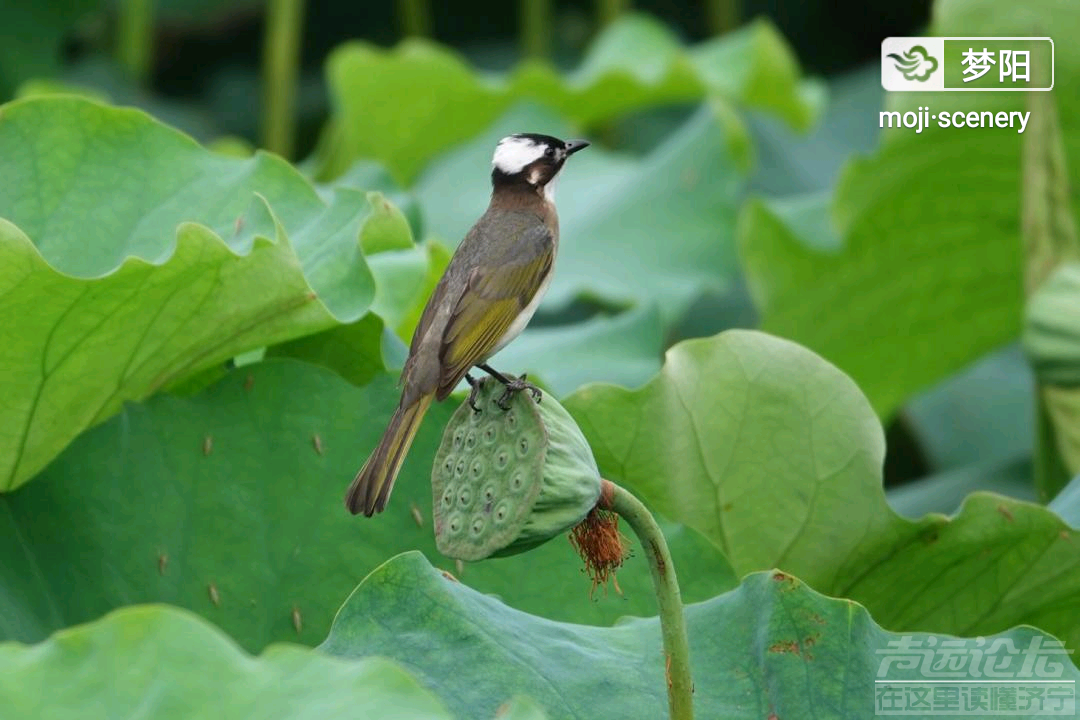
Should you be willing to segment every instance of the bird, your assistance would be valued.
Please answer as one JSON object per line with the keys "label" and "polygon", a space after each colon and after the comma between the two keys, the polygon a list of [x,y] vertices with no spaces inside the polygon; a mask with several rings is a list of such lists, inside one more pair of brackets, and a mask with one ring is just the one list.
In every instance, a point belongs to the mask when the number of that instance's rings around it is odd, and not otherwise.
{"label": "bird", "polygon": [[384,510],[405,457],[432,401],[443,401],[464,379],[472,388],[468,402],[472,406],[478,382],[469,371],[478,367],[506,387],[497,403],[505,410],[511,393],[527,390],[539,401],[541,392],[524,377],[507,377],[487,364],[487,360],[518,336],[530,321],[550,284],[559,243],[559,224],[554,199],[556,182],[568,158],[591,144],[587,140],[562,140],[542,133],[518,133],[499,139],[492,158],[490,202],[485,212],[465,235],[428,300],[412,337],[408,356],[400,375],[401,399],[381,439],[348,488],[344,501],[349,512],[370,517]]}

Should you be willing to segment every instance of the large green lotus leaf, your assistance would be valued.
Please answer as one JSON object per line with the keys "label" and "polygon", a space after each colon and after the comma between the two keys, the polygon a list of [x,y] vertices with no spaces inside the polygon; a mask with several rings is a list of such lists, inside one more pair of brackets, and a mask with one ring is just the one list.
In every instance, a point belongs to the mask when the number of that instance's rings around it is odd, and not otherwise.
{"label": "large green lotus leaf", "polygon": [[383,339],[387,331],[382,320],[376,315],[370,313],[356,322],[340,326],[267,348],[265,357],[292,357],[333,369],[354,385],[364,386],[388,369],[383,348]]}
{"label": "large green lotus leaf", "polygon": [[[811,123],[822,101],[817,84],[801,83],[796,58],[772,25],[760,20],[723,37],[687,49],[657,20],[629,13],[608,27],[596,40],[577,70],[563,77],[544,61],[526,61],[508,76],[483,76],[452,51],[426,41],[408,40],[391,51],[354,41],[337,48],[327,62],[327,74],[335,115],[322,145],[317,173],[322,177],[334,177],[357,158],[378,159],[402,181],[410,182],[433,156],[483,130],[516,101],[527,99],[541,102],[583,128],[641,108],[713,97],[773,111],[801,128]],[[401,93],[403,87],[423,88],[422,92]]]}
{"label": "large green lotus leaf", "polygon": [[[1022,298],[1022,244],[1020,240],[1021,136],[1016,128],[941,128],[934,123],[920,134],[908,129],[883,129],[883,145],[874,156],[853,161],[844,172],[831,203],[820,201],[811,224],[796,223],[784,201],[753,201],[746,207],[740,230],[740,246],[747,274],[763,316],[763,329],[789,337],[824,355],[853,377],[882,416],[890,415],[906,398],[1019,335]],[[1080,5],[1050,0],[1016,3],[1009,0],[944,0],[935,5],[934,36],[1024,36],[1052,31],[1057,38],[1080,37]],[[1073,187],[1080,182],[1080,94],[1068,90],[1080,82],[1080,43],[1060,42],[1056,45],[1054,93]],[[937,111],[1025,111],[1025,93],[891,93],[885,110],[906,111],[921,106]],[[822,226],[831,226],[842,247],[823,253],[814,237]],[[1038,132],[1038,110],[1032,114],[1026,132]],[[1080,211],[1080,199],[1073,198],[1073,211]]]}
{"label": "large green lotus leaf", "polygon": [[[713,110],[703,108],[645,158],[635,159],[594,146],[573,157],[559,176],[556,198],[560,224],[560,246],[553,279],[540,312],[562,308],[581,295],[618,308],[657,302],[665,327],[670,326],[703,291],[724,289],[735,273],[735,217],[745,172],[733,156]],[[484,211],[490,197],[489,169],[493,150],[499,137],[528,128],[559,135],[567,132],[565,121],[535,105],[517,106],[468,143],[443,156],[427,170],[415,186],[429,227],[455,246]],[[661,349],[658,345],[650,354],[655,357]]]}
{"label": "large green lotus leaf", "polygon": [[[398,401],[396,378],[383,373],[359,389],[327,369],[291,360],[274,360],[234,370],[216,385],[193,397],[156,396],[143,404],[128,404],[120,415],[78,438],[36,481],[0,499],[0,563],[0,636],[30,641],[74,623],[90,620],[120,605],[167,601],[207,616],[250,651],[279,639],[314,644],[323,638],[338,604],[365,574],[394,553],[416,548],[438,558],[432,528],[430,472],[432,459],[453,403],[435,404],[422,426],[385,512],[371,519],[349,515],[343,504],[345,488],[376,443]],[[644,557],[632,557],[618,575],[621,597],[612,589],[590,601],[590,585],[569,542],[559,538],[526,555],[463,566],[462,578],[524,610],[568,621],[609,623],[622,614],[651,614],[655,605]],[[737,583],[725,558],[695,531],[670,527],[676,561],[686,567],[684,593],[692,600],[707,598]],[[294,606],[302,616],[302,631],[297,634],[291,617]],[[452,560],[443,567],[458,574]]]}
{"label": "large green lotus leaf", "polygon": [[342,660],[305,648],[283,644],[271,647],[253,659],[217,628],[191,613],[166,606],[141,606],[119,610],[94,623],[60,631],[38,646],[0,642],[0,702],[5,720],[52,720],[84,718],[154,718],[160,720],[195,718],[263,718],[320,720],[331,717],[366,717],[390,720],[451,720],[444,705],[397,664],[381,658]]}
{"label": "large green lotus leaf", "polygon": [[302,176],[280,159],[264,154],[244,160],[214,154],[142,113],[69,97],[22,100],[0,108],[0,303],[0,339],[5,349],[0,377],[0,491],[24,484],[81,431],[115,413],[125,400],[140,399],[248,349],[293,338],[360,317],[375,299],[375,280],[361,253],[410,246],[411,238],[405,218],[379,194],[342,189],[326,204]]}
{"label": "large green lotus leaf", "polygon": [[985,635],[1026,622],[1080,644],[1080,554],[1080,534],[1047,508],[990,493],[971,494],[955,516],[929,515],[916,522],[902,518],[888,506],[882,487],[883,433],[877,417],[857,386],[834,366],[800,345],[756,331],[729,331],[713,337],[683,342],[668,351],[662,372],[643,388],[632,391],[605,385],[586,386],[564,402],[583,429],[604,475],[635,490],[660,512],[699,531],[723,549],[738,574],[776,567],[792,572],[822,591],[860,601],[885,628]]}
{"label": "large green lotus leaf", "polygon": [[[658,619],[631,619],[609,629],[568,625],[527,615],[441,575],[416,552],[394,558],[369,576],[343,606],[322,649],[345,657],[385,656],[399,661],[460,718],[489,717],[508,694],[524,688],[552,718],[667,718],[666,685]],[[825,597],[791,576],[777,571],[751,574],[734,591],[686,608],[694,686],[695,717],[737,719],[869,718],[886,699],[875,692],[882,668],[888,680],[925,680],[917,665],[924,654],[933,662],[935,649],[948,640],[967,671],[971,651],[998,645],[987,657],[1017,672],[1020,651],[1034,641],[1059,654],[1049,659],[1060,682],[1055,692],[1068,691],[1080,674],[1054,641],[1033,628],[1015,628],[994,638],[959,640],[920,633],[899,637],[880,628],[864,608],[850,601]],[[913,669],[905,669],[890,653],[903,656]],[[904,641],[915,651],[896,650]],[[909,717],[932,717],[914,711]]]}

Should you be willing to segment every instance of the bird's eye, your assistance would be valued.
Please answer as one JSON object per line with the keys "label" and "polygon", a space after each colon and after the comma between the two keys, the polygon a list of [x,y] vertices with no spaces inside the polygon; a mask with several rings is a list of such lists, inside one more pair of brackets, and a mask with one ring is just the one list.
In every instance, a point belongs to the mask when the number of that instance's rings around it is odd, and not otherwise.
{"label": "bird's eye", "polygon": [[550,146],[548,146],[545,151],[545,156],[551,158],[549,157],[554,157],[555,153],[555,149]]}

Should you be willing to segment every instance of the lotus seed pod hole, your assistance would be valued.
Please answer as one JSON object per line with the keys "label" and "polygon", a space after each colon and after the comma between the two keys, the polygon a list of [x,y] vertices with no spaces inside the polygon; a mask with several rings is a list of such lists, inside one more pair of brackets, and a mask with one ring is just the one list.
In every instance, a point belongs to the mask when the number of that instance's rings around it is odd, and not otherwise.
{"label": "lotus seed pod hole", "polygon": [[463,524],[463,519],[460,513],[456,513],[450,517],[448,525],[449,530],[451,534],[456,534],[461,531]]}
{"label": "lotus seed pod hole", "polygon": [[464,433],[463,429],[459,428],[454,434],[452,443],[455,450],[460,450],[462,446]]}
{"label": "lotus seed pod hole", "polygon": [[496,505],[494,513],[494,519],[496,524],[500,524],[506,521],[506,520],[510,515],[511,504],[509,500],[504,499]]}
{"label": "lotus seed pod hole", "polygon": [[470,476],[475,481],[482,479],[485,474],[485,463],[483,457],[476,457],[472,462],[470,466]]}
{"label": "lotus seed pod hole", "polygon": [[471,487],[463,486],[458,493],[458,501],[461,507],[466,508],[470,506],[473,498]]}
{"label": "lotus seed pod hole", "polygon": [[510,447],[504,446],[500,446],[495,450],[494,461],[495,467],[500,471],[505,470],[509,463],[511,455]]}
{"label": "lotus seed pod hole", "polygon": [[475,430],[470,430],[465,438],[465,447],[467,450],[471,450],[475,448],[477,443],[477,436]]}
{"label": "lotus seed pod hole", "polygon": [[446,457],[442,467],[445,480],[449,481],[453,474],[455,459],[455,455],[451,454]]}
{"label": "lotus seed pod hole", "polygon": [[[510,487],[512,491],[517,492],[521,491],[525,486],[525,478],[522,470],[518,469],[513,472],[510,479]],[[507,457],[510,455],[507,452]]]}
{"label": "lotus seed pod hole", "polygon": [[482,517],[476,515],[472,522],[471,529],[473,536],[478,536],[482,533],[484,529],[485,523]]}
{"label": "lotus seed pod hole", "polygon": [[489,484],[484,487],[483,493],[483,498],[486,504],[490,504],[494,500],[496,493],[494,484]]}
{"label": "lotus seed pod hole", "polygon": [[485,444],[491,445],[498,439],[498,430],[496,425],[492,424],[488,424],[484,429],[482,438]]}
{"label": "lotus seed pod hole", "polygon": [[513,433],[517,431],[518,425],[516,414],[513,410],[505,412],[504,421],[507,431]]}
{"label": "lotus seed pod hole", "polygon": [[464,458],[460,458],[455,465],[454,476],[459,479],[465,475],[466,467],[466,462]]}
{"label": "lotus seed pod hole", "polygon": [[453,507],[455,496],[455,491],[452,485],[447,485],[443,493],[441,500],[443,508],[448,510]]}
{"label": "lotus seed pod hole", "polygon": [[522,458],[526,457],[529,453],[530,447],[529,439],[525,436],[521,436],[517,441],[516,447],[518,456]]}

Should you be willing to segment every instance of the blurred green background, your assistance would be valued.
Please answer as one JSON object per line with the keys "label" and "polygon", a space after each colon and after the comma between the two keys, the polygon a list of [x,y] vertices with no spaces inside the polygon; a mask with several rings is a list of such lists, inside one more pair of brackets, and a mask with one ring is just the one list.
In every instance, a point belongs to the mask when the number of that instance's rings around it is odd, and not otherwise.
{"label": "blurred green background", "polygon": [[[367,179],[350,161],[364,153],[364,127],[355,130],[361,145],[334,121],[333,56],[344,44],[358,40],[389,49],[408,37],[422,36],[454,50],[483,77],[506,77],[523,59],[540,57],[571,75],[605,27],[630,12],[657,19],[677,41],[692,46],[712,41],[765,19],[784,37],[807,80],[810,114],[798,123],[752,98],[738,109],[737,133],[728,128],[733,147],[743,131],[746,174],[725,198],[729,210],[716,221],[730,228],[745,200],[758,197],[791,198],[798,218],[820,218],[847,162],[878,147],[877,113],[886,102],[877,78],[881,38],[929,32],[932,8],[929,0],[889,3],[713,0],[661,2],[535,0],[508,5],[496,2],[386,2],[206,0],[63,1],[46,4],[11,1],[0,4],[0,100],[32,93],[79,89],[119,105],[135,105],[217,149],[242,154],[260,146],[281,153],[317,179],[330,180],[352,166],[362,184]],[[910,397],[907,388],[879,407],[887,424],[886,484],[891,486],[985,458],[1016,460],[1030,453],[1032,428],[1031,377],[1015,345],[970,368],[938,392]],[[678,296],[675,315],[654,323],[637,301],[599,297],[580,283],[543,307],[532,329],[582,322],[621,310],[637,309],[619,316],[638,335],[662,334],[660,350],[683,338],[709,335],[729,327],[759,327],[762,321],[743,274],[730,266],[721,285],[705,281]],[[433,171],[427,159],[450,140],[474,136],[472,126],[450,133],[394,175],[419,202],[423,232],[452,247],[477,211],[472,204],[441,193],[487,153],[492,131],[476,141],[474,152],[448,152]],[[700,110],[699,100],[651,103],[595,121],[573,117],[566,131],[584,127],[605,149],[645,160]],[[585,374],[564,379],[557,389],[565,392],[596,378],[637,385],[659,364],[654,360],[599,376]],[[602,190],[606,175],[590,173],[585,182],[562,190],[564,214],[589,213],[588,194]],[[988,420],[983,408],[967,401],[994,386],[1000,417]],[[795,333],[794,338],[818,351],[864,382],[842,359]],[[550,338],[536,334],[534,344],[523,338],[518,358],[535,351]],[[592,273],[594,268],[564,260],[559,274]],[[716,262],[733,264],[733,242],[727,238]],[[828,242],[836,230],[824,228],[807,243]],[[967,364],[959,358],[945,364],[954,371]],[[272,45],[283,51],[277,60],[265,49]],[[341,116],[352,119],[358,110],[344,107]],[[716,202],[713,195],[702,195],[697,204]],[[963,496],[951,493],[946,506]]]}
{"label": "blurred green background", "polygon": [[[399,2],[155,0],[0,0],[0,103],[0,164],[0,538],[0,637],[32,641],[126,605],[161,601],[199,612],[250,651],[281,639],[320,644],[343,600],[369,572],[398,552],[419,548],[440,564],[425,517],[430,517],[430,459],[453,403],[434,406],[403,469],[390,510],[369,522],[347,515],[340,498],[399,398],[394,381],[420,310],[455,246],[488,201],[491,149],[502,135],[528,130],[593,140],[560,177],[558,200],[562,239],[554,280],[536,318],[492,363],[539,382],[575,414],[606,477],[624,483],[665,520],[687,601],[703,601],[735,588],[746,573],[780,567],[822,593],[858,601],[887,629],[986,635],[1027,623],[1077,642],[1080,559],[1075,543],[1080,507],[1080,469],[1080,197],[1080,5],[1073,0],[943,0],[887,3],[759,2]],[[883,93],[878,49],[884,36],[1035,36],[1051,31],[1057,44],[1055,93]],[[625,598],[568,600],[560,579],[581,577],[569,544],[554,541],[525,556],[467,566],[465,583],[546,618],[605,625],[622,615],[654,612],[641,556],[619,570]],[[1029,111],[1028,129],[879,130],[880,110]]]}
{"label": "blurred green background", "polygon": [[[881,37],[919,33],[929,20],[930,0],[890,3],[711,0],[631,2],[624,0],[520,2],[516,3],[407,0],[372,2],[317,0],[303,4],[300,37],[301,58],[296,157],[302,157],[312,149],[329,111],[323,66],[328,54],[346,40],[363,39],[388,48],[407,35],[424,35],[458,50],[480,69],[506,70],[523,56],[541,54],[563,68],[574,67],[599,29],[619,12],[640,11],[656,17],[687,42],[697,42],[728,31],[753,18],[768,17],[794,49],[807,72],[829,76],[842,75],[877,59]],[[25,80],[51,78],[102,88],[117,100],[149,104],[165,118],[203,140],[227,133],[258,141],[259,75],[268,4],[257,0],[133,0],[127,3],[77,0],[37,3],[9,0],[0,6],[0,100],[8,100]],[[133,55],[125,46],[126,23],[152,22],[153,35],[128,44],[146,43],[148,48],[137,64],[145,78],[139,96],[128,85],[124,65]],[[546,28],[538,38],[526,38],[524,28],[538,11]]]}

